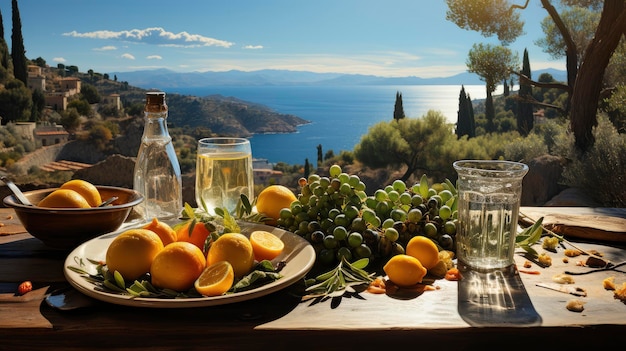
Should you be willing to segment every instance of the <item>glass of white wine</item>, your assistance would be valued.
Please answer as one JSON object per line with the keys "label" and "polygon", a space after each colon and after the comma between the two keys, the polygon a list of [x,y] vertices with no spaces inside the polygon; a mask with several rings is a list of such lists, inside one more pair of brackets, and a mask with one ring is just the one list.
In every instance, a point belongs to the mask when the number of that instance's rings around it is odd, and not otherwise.
{"label": "glass of white wine", "polygon": [[198,207],[204,208],[211,214],[215,214],[215,208],[221,208],[232,214],[236,211],[237,205],[242,194],[252,201],[254,193],[254,187],[251,146],[249,140],[244,138],[222,137],[213,137],[198,140],[195,193]]}

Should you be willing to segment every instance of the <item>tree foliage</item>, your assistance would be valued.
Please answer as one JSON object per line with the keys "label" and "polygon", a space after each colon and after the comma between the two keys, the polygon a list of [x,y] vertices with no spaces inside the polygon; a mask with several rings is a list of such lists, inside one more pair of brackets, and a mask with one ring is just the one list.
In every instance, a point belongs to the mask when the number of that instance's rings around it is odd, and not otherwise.
{"label": "tree foliage", "polygon": [[497,46],[479,43],[480,44],[474,44],[469,53],[467,63],[468,71],[477,74],[486,84],[486,104],[487,132],[494,132],[495,130],[493,123],[495,112],[493,106],[493,99],[492,94],[500,81],[508,79],[513,71],[517,71],[518,61],[518,56],[512,52],[509,48],[502,46]]}
{"label": "tree foliage", "polygon": [[5,86],[5,89],[0,90],[0,117],[2,117],[2,123],[5,124],[12,121],[27,121],[30,119],[32,106],[31,92],[20,80],[14,79],[10,79]]}
{"label": "tree foliage", "polygon": [[[532,129],[534,125],[533,107],[531,102],[532,98],[532,87],[525,79],[520,81],[518,109],[517,112],[517,130],[522,135],[528,135]],[[521,74],[531,80],[531,71],[528,53],[527,49],[524,50]]]}
{"label": "tree foliage", "polygon": [[[564,107],[569,112],[570,125],[575,136],[575,147],[584,152],[594,144],[593,128],[597,123],[597,112],[602,91],[604,87],[602,79],[605,75],[611,57],[623,39],[626,32],[626,2],[622,0],[565,0],[560,2],[566,7],[588,8],[594,11],[600,11],[599,21],[588,44],[584,48],[584,52],[580,52],[572,33],[575,33],[564,20],[563,11],[559,13],[550,0],[541,0],[541,4],[562,38],[562,48],[565,53],[568,78],[567,86],[559,86],[570,93]],[[460,28],[476,30],[486,36],[497,35],[503,43],[510,43],[521,31],[516,32],[507,28],[508,24],[516,28],[524,25],[519,19],[518,10],[524,10],[530,1],[528,0],[521,6],[506,0],[446,0],[448,7],[447,19],[457,24]],[[543,86],[535,82],[531,83],[536,86]]]}
{"label": "tree foliage", "polygon": [[394,107],[394,114],[393,116],[394,120],[399,120],[405,118],[405,113],[403,108],[402,95],[400,92],[396,92],[396,95]]}
{"label": "tree foliage", "polygon": [[459,139],[466,134],[468,138],[476,137],[475,128],[475,123],[472,104],[471,100],[465,91],[464,86],[462,86],[459,96],[459,103],[457,119],[456,134]]}
{"label": "tree foliage", "polygon": [[11,56],[13,64],[15,78],[23,82],[27,87],[28,81],[27,83],[28,78],[27,63],[21,28],[21,20],[17,0],[12,0],[12,34],[11,39],[12,43],[11,48]]}
{"label": "tree foliage", "polygon": [[440,112],[431,110],[421,118],[408,118],[386,122],[380,122],[372,127],[356,146],[354,152],[355,157],[365,165],[374,168],[378,168],[390,166],[406,166],[406,170],[401,179],[406,180],[419,169],[428,170],[443,169],[447,160],[443,160],[444,150],[444,145],[455,140],[454,134],[451,126]]}

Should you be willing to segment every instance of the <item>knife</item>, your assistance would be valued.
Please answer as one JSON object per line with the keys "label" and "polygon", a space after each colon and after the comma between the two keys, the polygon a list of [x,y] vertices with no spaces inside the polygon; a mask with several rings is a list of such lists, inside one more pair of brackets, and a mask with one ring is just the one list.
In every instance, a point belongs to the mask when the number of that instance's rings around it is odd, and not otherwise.
{"label": "knife", "polygon": [[576,287],[569,286],[561,284],[555,284],[537,283],[536,286],[552,290],[577,296],[586,297],[587,293],[584,289]]}

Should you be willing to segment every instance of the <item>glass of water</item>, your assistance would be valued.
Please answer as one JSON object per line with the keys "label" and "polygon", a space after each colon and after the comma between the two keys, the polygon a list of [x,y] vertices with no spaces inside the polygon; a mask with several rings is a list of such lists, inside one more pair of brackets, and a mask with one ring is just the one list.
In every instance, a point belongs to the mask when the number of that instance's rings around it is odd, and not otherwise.
{"label": "glass of water", "polygon": [[196,200],[198,207],[207,209],[210,214],[215,214],[215,208],[222,208],[234,215],[241,195],[245,194],[252,203],[254,192],[252,158],[251,148],[249,140],[242,138],[218,137],[216,138],[203,138],[198,141],[195,190]]}
{"label": "glass of water", "polygon": [[458,174],[458,220],[459,226],[456,238],[457,242],[457,258],[460,263],[479,271],[486,271],[506,268],[514,264],[515,241],[522,188],[522,179],[528,171],[528,166],[522,163],[505,161],[465,160],[456,161],[453,165]]}

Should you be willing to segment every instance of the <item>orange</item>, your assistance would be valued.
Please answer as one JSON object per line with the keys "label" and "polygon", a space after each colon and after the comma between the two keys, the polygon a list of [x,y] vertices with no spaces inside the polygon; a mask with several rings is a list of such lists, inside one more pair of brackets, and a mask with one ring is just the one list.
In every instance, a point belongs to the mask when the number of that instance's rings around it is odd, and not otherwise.
{"label": "orange", "polygon": [[249,239],[245,235],[238,233],[226,233],[221,235],[218,239],[211,244],[207,256],[207,265],[211,265],[220,261],[228,261],[233,267],[235,278],[240,278],[249,273],[252,269],[254,265],[254,254],[252,246]]}
{"label": "orange", "polygon": [[147,229],[152,231],[156,233],[161,239],[164,245],[167,246],[173,242],[177,241],[177,234],[167,223],[160,221],[155,217],[151,222],[143,226],[143,229]]}
{"label": "orange", "polygon": [[60,188],[73,190],[80,194],[88,202],[91,207],[98,207],[102,203],[102,199],[100,194],[97,188],[92,184],[86,181],[78,179],[74,179],[64,183]]}
{"label": "orange", "polygon": [[293,192],[287,187],[280,185],[270,185],[262,190],[259,194],[256,200],[256,207],[258,212],[263,214],[272,219],[266,223],[275,225],[280,216],[280,211],[284,208],[289,208],[293,201],[297,200],[297,198]]}
{"label": "orange", "polygon": [[418,259],[425,268],[429,270],[437,265],[440,260],[439,255],[439,251],[437,246],[432,240],[427,237],[423,236],[416,236],[412,238],[407,242],[405,253]]}
{"label": "orange", "polygon": [[206,260],[203,253],[198,247],[191,243],[187,242],[174,242],[164,247],[155,257],[150,267],[151,281],[154,287],[171,289],[180,292],[184,292],[190,289],[203,271],[206,265]]}
{"label": "orange", "polygon": [[223,294],[229,290],[232,286],[234,281],[234,271],[232,265],[227,261],[219,261],[205,268],[194,284],[194,286],[197,292],[205,296],[218,296]]}
{"label": "orange", "polygon": [[280,238],[269,232],[260,230],[252,232],[249,239],[253,249],[255,259],[258,261],[267,260],[271,260],[277,257],[282,252],[284,248],[284,244]]}
{"label": "orange", "polygon": [[73,190],[67,189],[57,189],[49,194],[36,205],[40,207],[57,208],[91,208],[90,204],[80,194]]}
{"label": "orange", "polygon": [[157,234],[147,229],[130,229],[123,232],[114,239],[109,246],[106,253],[106,265],[111,272],[118,271],[126,281],[134,281],[144,274],[149,272],[152,262],[155,257],[163,248],[163,243]]}
{"label": "orange", "polygon": [[422,282],[423,279],[427,272],[426,267],[425,269],[417,258],[404,254],[398,254],[389,259],[383,268],[384,271],[387,275],[389,280],[400,287],[408,287]]}
{"label": "orange", "polygon": [[204,251],[205,243],[210,234],[209,230],[203,222],[195,222],[195,224],[191,229],[190,227],[193,222],[191,220],[179,226],[175,226],[175,230],[177,235],[177,241],[182,241],[189,242],[195,245],[199,248]]}

